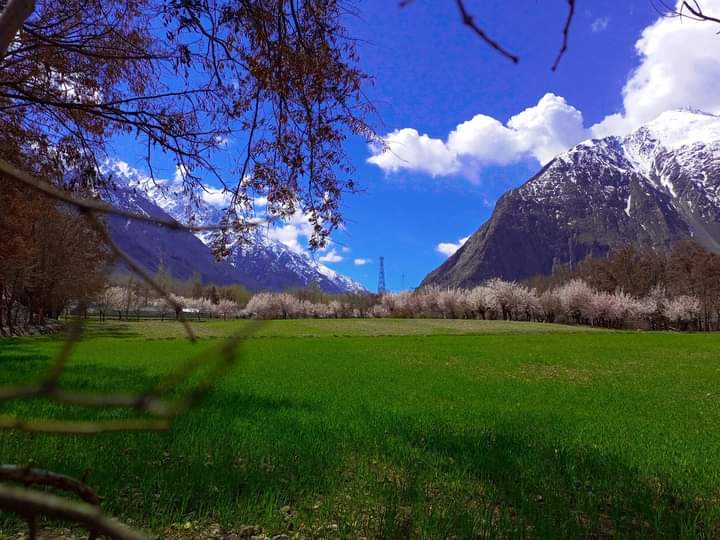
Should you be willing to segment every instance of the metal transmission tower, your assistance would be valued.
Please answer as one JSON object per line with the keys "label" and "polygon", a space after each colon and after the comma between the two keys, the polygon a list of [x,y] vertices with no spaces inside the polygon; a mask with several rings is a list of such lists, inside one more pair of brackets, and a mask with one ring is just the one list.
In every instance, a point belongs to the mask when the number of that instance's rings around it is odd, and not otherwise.
{"label": "metal transmission tower", "polygon": [[386,292],[385,278],[384,265],[384,257],[380,256],[379,259],[379,264],[378,287],[378,294],[383,296]]}

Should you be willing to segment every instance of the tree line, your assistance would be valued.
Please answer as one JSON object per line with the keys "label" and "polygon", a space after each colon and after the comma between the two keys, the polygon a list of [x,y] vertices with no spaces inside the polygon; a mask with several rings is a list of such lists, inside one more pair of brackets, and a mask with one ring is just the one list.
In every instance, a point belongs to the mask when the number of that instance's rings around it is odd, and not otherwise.
{"label": "tree line", "polygon": [[18,328],[42,324],[49,318],[56,318],[70,305],[85,304],[93,300],[104,285],[109,259],[108,254],[96,232],[89,228],[81,216],[56,202],[4,178],[0,185],[0,262],[0,333],[14,333]]}
{"label": "tree line", "polygon": [[637,328],[711,331],[720,329],[720,255],[707,251],[694,241],[682,241],[667,251],[624,246],[605,257],[589,258],[571,268],[565,268],[550,276],[539,276],[522,283],[493,279],[469,289],[430,287],[380,296],[369,294],[327,294],[316,286],[273,292],[250,293],[244,286],[204,284],[198,273],[187,280],[176,280],[162,264],[153,278],[172,294],[170,300],[158,296],[146,283],[131,276],[106,277],[110,259],[98,238],[79,216],[10,184],[0,191],[1,204],[21,205],[22,221],[0,216],[0,229],[9,240],[0,246],[0,254],[4,262],[0,271],[0,326],[11,332],[15,327],[40,323],[69,309],[86,310],[102,319],[109,317],[128,320],[144,318],[177,319],[183,311],[186,317],[279,319],[298,318],[417,317],[507,320],[583,324],[613,328]]}
{"label": "tree line", "polygon": [[625,246],[604,257],[589,258],[572,268],[566,268],[550,276],[540,276],[523,283],[492,279],[470,289],[427,287],[418,290],[382,295],[329,295],[313,288],[277,293],[266,292],[253,295],[245,306],[237,305],[231,310],[232,316],[265,319],[373,317],[407,317],[483,319],[582,324],[612,328],[630,328],[696,330],[720,330],[720,255],[708,251],[692,240],[677,243],[669,252]]}
{"label": "tree line", "polygon": [[628,245],[610,253],[607,257],[590,257],[573,267],[565,267],[551,276],[542,276],[529,280],[528,285],[542,292],[575,279],[582,280],[595,290],[607,293],[619,291],[636,298],[654,298],[662,304],[678,298],[684,298],[693,305],[699,305],[697,316],[691,325],[700,330],[720,330],[720,254],[709,251],[693,240],[677,242],[669,251],[640,248]]}

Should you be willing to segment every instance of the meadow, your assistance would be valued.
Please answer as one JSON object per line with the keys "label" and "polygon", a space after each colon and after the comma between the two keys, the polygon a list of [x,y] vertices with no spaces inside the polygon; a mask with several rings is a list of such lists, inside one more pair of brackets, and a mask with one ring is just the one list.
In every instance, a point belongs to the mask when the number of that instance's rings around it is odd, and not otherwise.
{"label": "meadow", "polygon": [[[249,535],[249,524],[269,535],[311,538],[536,538],[619,537],[716,538],[720,533],[720,335],[609,331],[557,325],[499,321],[370,319],[270,321],[247,340],[238,364],[200,405],[177,419],[168,433],[111,433],[89,437],[0,432],[0,462],[32,464],[86,479],[104,498],[104,509],[147,531],[173,537],[200,538],[210,529]],[[140,390],[160,380],[184,358],[201,348],[216,347],[247,321],[196,323],[199,343],[189,344],[177,322],[93,323],[62,378],[65,387],[83,390]],[[57,337],[0,339],[0,383],[34,380],[44,372],[62,341]],[[1,405],[0,413],[36,418],[94,418],[92,413],[46,402],[17,401]],[[10,516],[0,516],[0,537],[14,534],[20,524]]]}

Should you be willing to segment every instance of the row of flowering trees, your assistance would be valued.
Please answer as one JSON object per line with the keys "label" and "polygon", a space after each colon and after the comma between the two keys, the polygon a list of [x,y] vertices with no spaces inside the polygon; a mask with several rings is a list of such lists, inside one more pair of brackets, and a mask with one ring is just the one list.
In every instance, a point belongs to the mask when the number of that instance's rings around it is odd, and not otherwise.
{"label": "row of flowering trees", "polygon": [[243,316],[261,319],[315,318],[343,318],[361,317],[365,314],[350,303],[333,300],[329,302],[314,302],[299,298],[292,294],[286,293],[259,293],[252,297],[243,311]]}
{"label": "row of flowering trees", "polygon": [[697,328],[701,310],[701,302],[697,297],[689,295],[670,296],[660,287],[655,287],[648,295],[638,298],[620,291],[610,293],[593,289],[582,280],[576,279],[541,293],[522,284],[494,279],[472,289],[448,289],[429,287],[415,291],[383,295],[377,299],[377,303],[368,310],[361,310],[351,304],[337,301],[313,303],[286,293],[262,293],[254,295],[240,316],[263,319],[377,317],[469,319],[486,319],[568,323],[620,328],[631,326],[656,329],[673,328],[686,330]]}
{"label": "row of flowering trees", "polygon": [[[690,295],[669,296],[662,287],[654,287],[647,296],[636,297],[619,290],[614,292],[598,291],[578,278],[542,292],[519,283],[493,279],[471,289],[428,287],[416,291],[395,293],[376,297],[374,302],[358,302],[349,298],[308,300],[297,294],[264,292],[253,295],[245,306],[226,298],[215,299],[174,296],[174,300],[183,307],[184,315],[225,319],[238,318],[272,319],[389,317],[402,318],[480,319],[571,323],[611,328],[638,327],[657,329],[674,328],[684,330],[698,328],[703,305],[697,297]],[[130,319],[150,315],[161,319],[178,317],[181,313],[164,299],[145,296],[132,287],[112,286],[105,289],[97,298],[93,308],[103,318],[109,316]]]}
{"label": "row of flowering trees", "polygon": [[701,311],[701,301],[696,297],[685,294],[670,298],[662,287],[656,287],[645,297],[634,297],[619,290],[611,293],[594,289],[580,279],[574,279],[564,284],[541,293],[522,284],[497,279],[493,279],[472,289],[445,289],[430,287],[413,292],[407,292],[383,296],[373,311],[374,316],[485,319],[572,323],[617,328],[640,326],[654,329],[667,328],[690,329],[697,327]]}
{"label": "row of flowering trees", "polygon": [[[178,318],[181,312],[164,298],[152,297],[132,287],[114,285],[106,288],[96,297],[92,307],[95,313],[102,319],[109,317],[115,317],[119,319],[138,319],[142,316],[151,316],[163,319],[170,318]],[[171,295],[174,301],[181,306],[185,316],[193,315],[226,319],[239,317],[243,315],[241,306],[234,301],[224,298],[219,298],[216,302],[209,298],[202,297],[196,298]]]}
{"label": "row of flowering trees", "polygon": [[[720,330],[720,254],[709,251],[696,242],[689,240],[676,243],[669,251],[626,245],[603,256],[590,257],[577,264],[559,269],[550,276],[536,276],[529,282],[540,290],[559,288],[573,280],[580,279],[596,290],[610,293],[620,290],[633,297],[643,300],[645,309],[634,308],[641,318],[650,318],[644,312],[655,313],[654,325],[668,324],[679,325],[686,324],[699,330]],[[654,302],[658,307],[654,312],[650,308]],[[699,301],[699,315],[696,315]]]}
{"label": "row of flowering trees", "polygon": [[368,316],[374,302],[365,297],[348,295],[338,296],[336,300],[327,294],[313,302],[303,297],[307,291],[299,290],[292,293],[257,293],[244,305],[240,302],[228,298],[207,296],[193,297],[172,294],[171,299],[183,309],[177,311],[172,303],[163,298],[150,295],[147,290],[128,286],[114,285],[106,288],[97,296],[92,306],[92,311],[102,319],[110,317],[118,319],[135,320],[146,317],[165,319],[178,318],[182,312],[185,317],[232,319],[240,318],[275,319],[300,318],[347,318]]}

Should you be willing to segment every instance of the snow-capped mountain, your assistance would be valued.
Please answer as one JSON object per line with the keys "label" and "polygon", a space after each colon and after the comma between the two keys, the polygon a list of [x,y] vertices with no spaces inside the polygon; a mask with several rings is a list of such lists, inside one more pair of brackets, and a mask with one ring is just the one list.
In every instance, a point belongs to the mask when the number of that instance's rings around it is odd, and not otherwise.
{"label": "snow-capped mountain", "polygon": [[458,286],[468,286],[496,276],[508,279],[522,279],[539,274],[549,274],[559,265],[577,262],[590,255],[603,255],[613,248],[628,243],[665,250],[679,240],[693,238],[710,250],[720,252],[720,117],[693,110],[675,110],[666,112],[627,136],[588,140],[559,155],[522,186],[506,193],[500,198],[490,219],[448,260],[425,278],[424,283]]}
{"label": "snow-capped mountain", "polygon": [[[197,271],[205,282],[220,284],[241,283],[253,291],[266,290],[276,291],[314,285],[329,293],[356,293],[367,292],[362,285],[348,277],[338,273],[317,261],[300,249],[294,249],[271,237],[267,226],[260,227],[254,232],[252,243],[232,246],[231,254],[226,260],[216,261],[208,245],[210,237],[206,234],[194,235],[185,231],[178,231],[117,217],[109,217],[108,222],[111,233],[117,242],[134,257],[153,272],[163,263],[177,279],[188,279]],[[104,193],[103,198],[113,205],[137,212],[158,217],[173,218],[184,223],[192,222],[198,225],[220,222],[227,199],[220,190],[197,191],[191,199],[179,180],[154,182],[138,171],[121,162],[109,163],[105,171],[116,186]]]}

